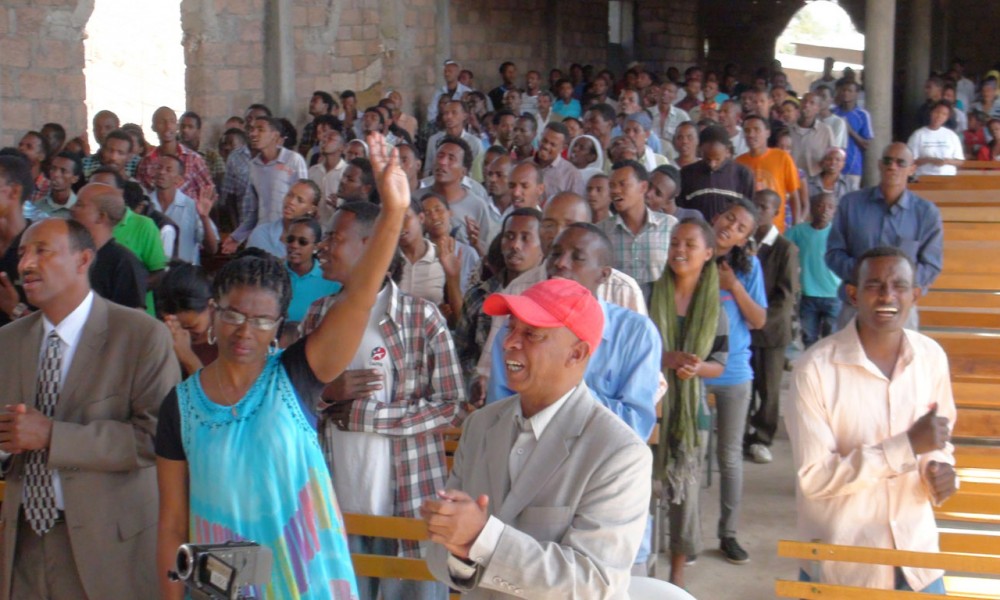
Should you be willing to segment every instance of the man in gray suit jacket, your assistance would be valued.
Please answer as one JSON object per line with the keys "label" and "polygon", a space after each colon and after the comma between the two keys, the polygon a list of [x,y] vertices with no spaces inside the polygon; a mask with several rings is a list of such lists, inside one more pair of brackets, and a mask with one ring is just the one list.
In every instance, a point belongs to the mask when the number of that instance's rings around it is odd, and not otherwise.
{"label": "man in gray suit jacket", "polygon": [[160,402],[180,378],[167,328],[142,312],[112,303],[92,293],[87,276],[96,251],[92,237],[80,223],[52,218],[32,225],[21,238],[19,271],[28,301],[40,310],[0,328],[0,346],[9,352],[0,364],[0,383],[5,393],[0,411],[0,449],[11,455],[3,462],[8,481],[2,507],[3,542],[0,563],[0,599],[154,598],[157,594],[155,548],[158,507],[153,439]]}
{"label": "man in gray suit jacket", "polygon": [[645,443],[620,419],[596,401],[582,380],[588,361],[601,338],[604,315],[595,297],[580,284],[566,279],[552,279],[539,283],[518,296],[495,294],[484,303],[484,311],[492,316],[512,315],[503,349],[509,387],[518,394],[477,411],[467,420],[447,488],[420,509],[430,533],[429,566],[435,577],[476,600],[515,597],[566,599],[626,598],[631,569],[643,535],[650,496],[651,454]]}

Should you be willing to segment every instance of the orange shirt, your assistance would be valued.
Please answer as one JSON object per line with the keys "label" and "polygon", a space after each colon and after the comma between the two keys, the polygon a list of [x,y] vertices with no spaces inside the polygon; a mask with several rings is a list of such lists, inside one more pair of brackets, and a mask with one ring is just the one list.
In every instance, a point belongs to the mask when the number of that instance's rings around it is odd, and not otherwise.
{"label": "orange shirt", "polygon": [[756,190],[770,189],[776,192],[782,199],[781,207],[773,222],[780,232],[784,232],[786,208],[788,201],[788,194],[798,191],[800,184],[798,172],[793,160],[787,152],[776,148],[769,148],[764,154],[754,157],[749,152],[736,157],[736,162],[745,166],[754,174]]}

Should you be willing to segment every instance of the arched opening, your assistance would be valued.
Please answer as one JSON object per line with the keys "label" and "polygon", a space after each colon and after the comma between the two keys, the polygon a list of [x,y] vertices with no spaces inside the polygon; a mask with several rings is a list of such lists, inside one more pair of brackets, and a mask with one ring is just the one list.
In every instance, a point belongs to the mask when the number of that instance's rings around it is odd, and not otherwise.
{"label": "arched opening", "polygon": [[811,0],[794,14],[785,29],[777,39],[775,49],[775,58],[780,61],[791,88],[800,93],[808,91],[812,83],[823,76],[824,62],[827,57],[834,58],[832,77],[839,78],[846,67],[858,71],[862,69],[865,43],[864,35],[858,32],[847,12],[834,0]]}
{"label": "arched opening", "polygon": [[153,110],[162,105],[170,106],[181,113],[186,107],[185,66],[180,15],[180,0],[158,0],[154,2],[137,2],[133,0],[96,0],[94,10],[85,30],[85,65],[87,122],[92,150],[97,151],[91,128],[94,114],[101,110],[110,110],[118,115],[122,123],[133,122],[141,125],[151,143],[157,143],[150,126]]}

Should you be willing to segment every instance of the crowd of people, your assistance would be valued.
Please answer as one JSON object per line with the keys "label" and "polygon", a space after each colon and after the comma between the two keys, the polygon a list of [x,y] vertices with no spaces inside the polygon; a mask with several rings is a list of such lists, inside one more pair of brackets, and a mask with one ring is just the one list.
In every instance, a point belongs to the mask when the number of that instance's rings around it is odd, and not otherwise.
{"label": "crowd of people", "polygon": [[[948,433],[955,416],[945,355],[919,332],[915,299],[942,270],[942,223],[937,207],[906,189],[915,174],[944,173],[965,155],[991,158],[1000,128],[995,71],[970,90],[960,68],[928,80],[928,103],[910,140],[876,149],[860,82],[848,68],[835,79],[832,62],[801,97],[775,65],[744,81],[734,64],[714,73],[695,66],[661,76],[633,64],[622,77],[579,65],[518,77],[517,64],[499,65],[499,86],[482,92],[473,74],[449,59],[424,119],[409,115],[397,90],[364,109],[352,91],[313,93],[302,131],[260,103],[227,120],[216,149],[203,142],[201,116],[161,106],[150,118],[157,145],[106,109],[93,116],[96,151],[49,122],[0,154],[0,343],[27,350],[0,365],[0,379],[14,395],[0,417],[6,483],[1,598],[183,597],[183,586],[167,578],[179,544],[253,540],[272,548],[271,582],[253,592],[267,598],[445,598],[449,587],[480,597],[621,597],[631,574],[647,574],[652,555],[651,477],[666,501],[670,581],[680,586],[701,550],[699,487],[713,416],[720,474],[719,550],[734,565],[751,560],[738,538],[745,459],[767,464],[779,424],[779,396],[789,345],[804,346],[785,413],[797,470],[799,531],[808,539],[922,550],[937,549],[930,506],[955,491]],[[940,589],[939,571],[854,567],[802,573],[804,579],[903,589]],[[345,534],[340,512],[425,519],[431,545]],[[354,577],[349,552],[426,558],[438,581],[418,582]],[[864,155],[881,151],[879,183],[860,189]],[[457,426],[464,431],[449,474],[442,433]],[[132,567],[109,578],[108,562]]]}

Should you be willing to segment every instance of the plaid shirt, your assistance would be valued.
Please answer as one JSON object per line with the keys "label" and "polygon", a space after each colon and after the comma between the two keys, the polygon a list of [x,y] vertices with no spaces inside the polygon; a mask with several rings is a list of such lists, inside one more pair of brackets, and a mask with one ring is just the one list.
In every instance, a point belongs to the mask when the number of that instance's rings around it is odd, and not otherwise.
{"label": "plaid shirt", "polygon": [[45,199],[49,195],[50,185],[50,181],[43,172],[39,174],[34,181],[34,190],[28,202],[39,203]]}
{"label": "plaid shirt", "polygon": [[[387,405],[374,400],[354,400],[348,427],[350,431],[381,434],[391,438],[395,480],[394,516],[416,518],[423,501],[443,488],[448,474],[442,432],[446,429],[459,426],[466,417],[464,384],[450,333],[445,319],[432,303],[400,292],[397,286],[390,282],[392,293],[386,315],[379,323],[393,367],[392,402]],[[302,324],[302,331],[307,334],[316,329],[329,308],[338,300],[338,296],[329,296],[312,303]],[[332,464],[326,433],[337,426],[324,418],[319,425],[322,444],[328,464]],[[403,542],[401,555],[419,557],[419,543]]]}
{"label": "plaid shirt", "polygon": [[[185,180],[182,186],[178,189],[195,200],[199,198],[202,190],[208,188],[214,189],[212,178],[204,159],[196,152],[178,143],[178,156],[184,164],[185,170]],[[152,190],[154,178],[159,168],[158,160],[160,152],[159,148],[154,148],[149,154],[140,161],[136,171],[135,178],[146,190]]]}
{"label": "plaid shirt", "polygon": [[671,232],[677,221],[673,216],[652,211],[646,208],[647,219],[637,236],[631,232],[620,215],[613,215],[602,221],[598,225],[610,239],[615,253],[614,262],[615,268],[634,278],[640,284],[650,283],[659,279],[666,266]]}
{"label": "plaid shirt", "polygon": [[239,206],[239,218],[241,219],[254,207],[246,205],[255,201],[253,194],[247,194],[250,184],[250,163],[252,158],[250,150],[246,145],[230,153],[225,165],[225,173],[221,187],[220,200],[224,201],[234,194]]}
{"label": "plaid shirt", "polygon": [[209,171],[212,180],[215,185],[221,187],[222,182],[225,174],[226,166],[225,162],[216,150],[208,149],[210,150],[198,152],[204,161]]}
{"label": "plaid shirt", "polygon": [[[87,179],[101,166],[99,152],[82,158],[82,167],[84,178]],[[126,163],[125,170],[125,174],[128,179],[134,178],[137,168],[141,160],[140,155],[135,155]]]}
{"label": "plaid shirt", "polygon": [[468,379],[473,375],[491,328],[492,318],[481,311],[486,298],[491,294],[500,291],[503,282],[498,274],[483,282],[480,282],[469,289],[464,298],[463,307],[454,335],[455,343],[463,372]]}

